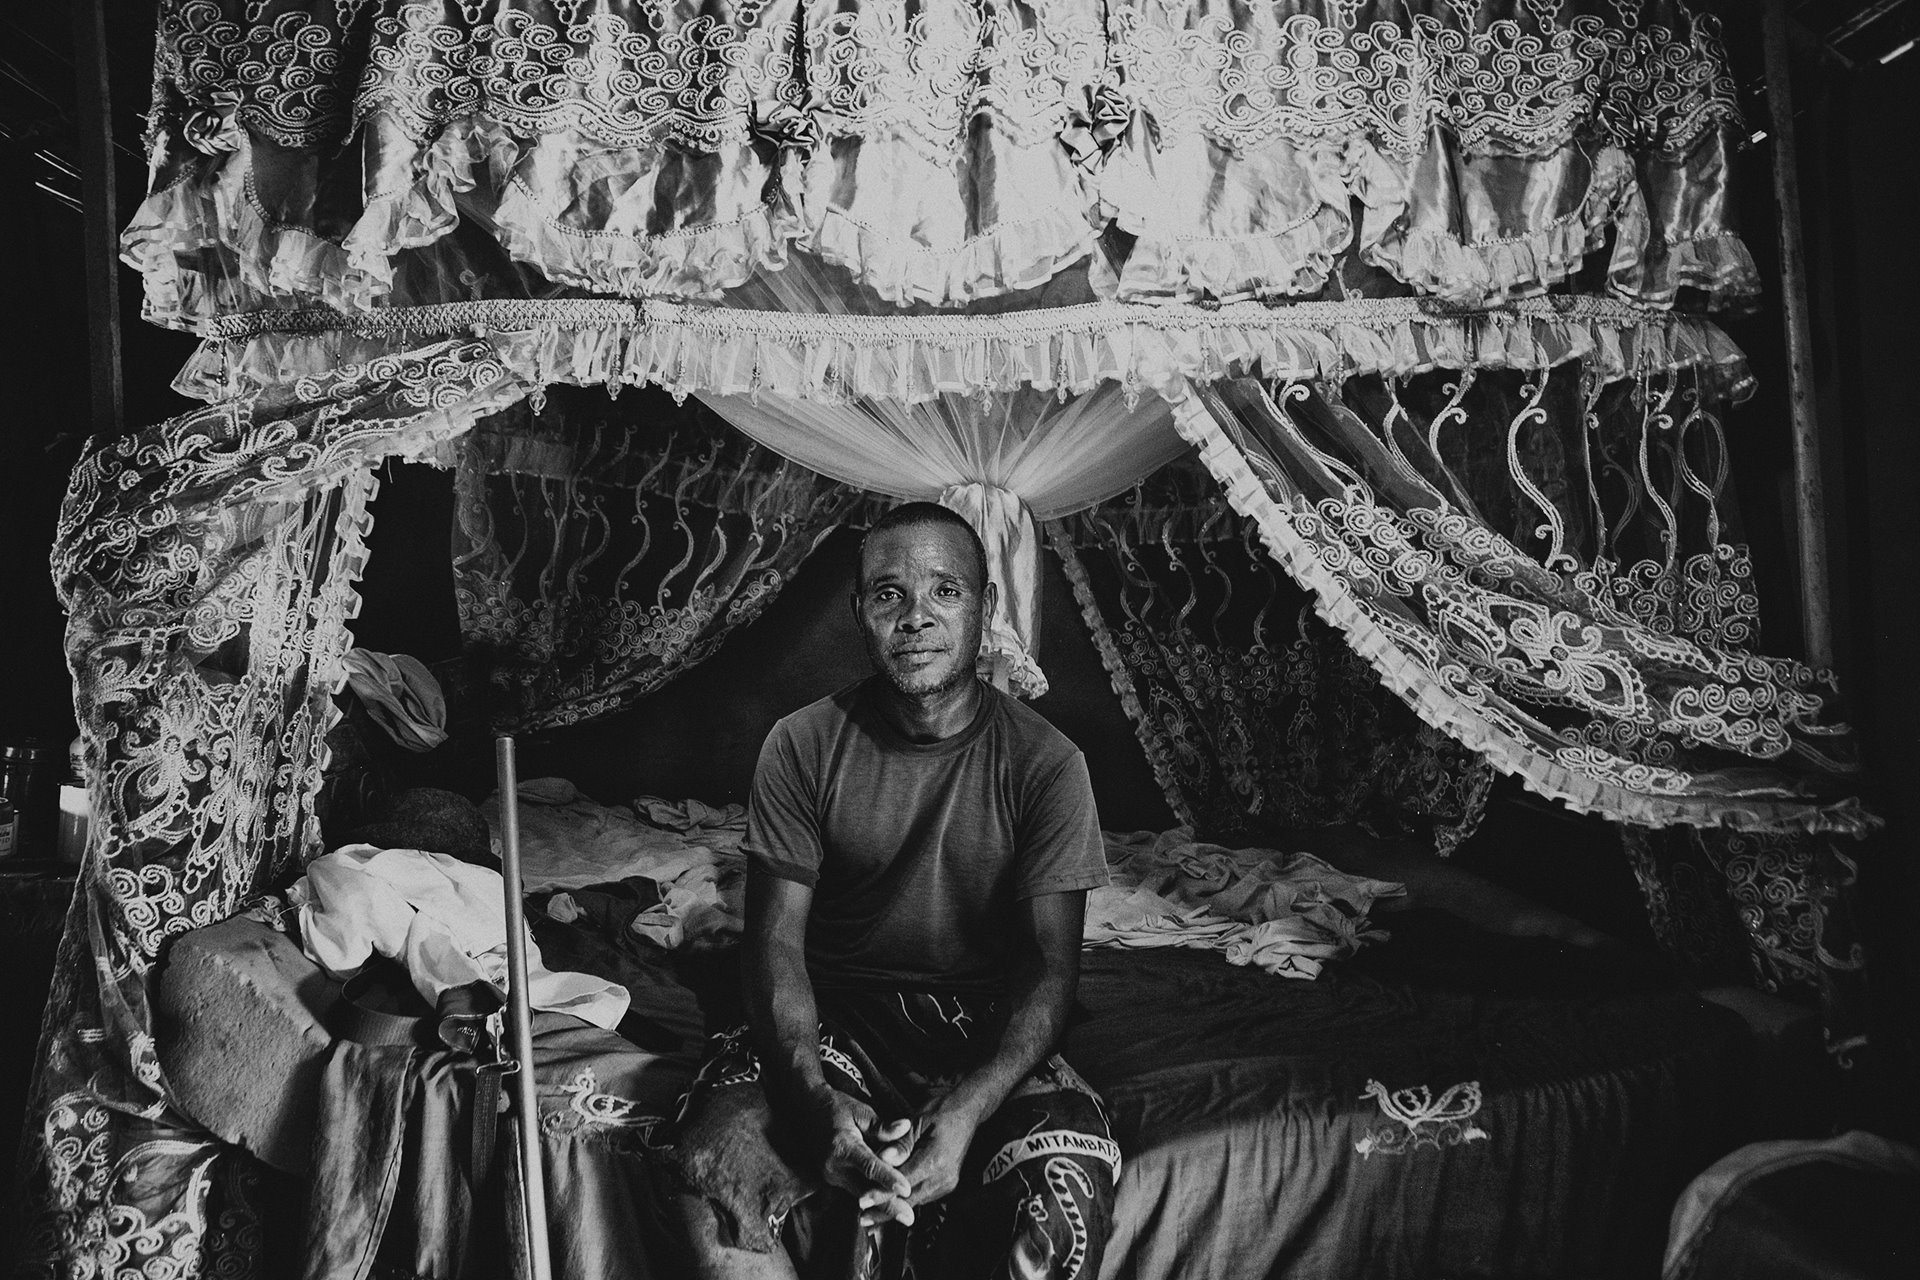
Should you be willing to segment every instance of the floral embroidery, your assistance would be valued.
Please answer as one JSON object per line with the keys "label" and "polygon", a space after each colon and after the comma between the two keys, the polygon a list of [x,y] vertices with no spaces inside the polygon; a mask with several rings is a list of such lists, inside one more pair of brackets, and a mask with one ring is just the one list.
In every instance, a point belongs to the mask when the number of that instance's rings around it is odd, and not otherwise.
{"label": "floral embroidery", "polygon": [[1355,1144],[1355,1150],[1366,1160],[1374,1154],[1400,1155],[1424,1146],[1437,1150],[1489,1139],[1490,1134],[1470,1121],[1482,1109],[1482,1090],[1477,1080],[1454,1084],[1434,1098],[1428,1086],[1422,1085],[1391,1091],[1377,1080],[1369,1080],[1362,1096],[1374,1098],[1388,1124],[1378,1129],[1369,1128]]}

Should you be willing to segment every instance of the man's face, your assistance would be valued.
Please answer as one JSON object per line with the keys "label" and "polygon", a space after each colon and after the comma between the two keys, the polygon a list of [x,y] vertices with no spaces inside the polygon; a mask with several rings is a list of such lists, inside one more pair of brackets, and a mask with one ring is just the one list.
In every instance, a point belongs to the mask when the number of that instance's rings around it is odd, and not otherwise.
{"label": "man's face", "polygon": [[978,583],[974,552],[964,531],[936,524],[892,528],[867,538],[854,603],[872,663],[903,693],[918,697],[945,693],[974,678],[983,617],[992,599],[993,585]]}

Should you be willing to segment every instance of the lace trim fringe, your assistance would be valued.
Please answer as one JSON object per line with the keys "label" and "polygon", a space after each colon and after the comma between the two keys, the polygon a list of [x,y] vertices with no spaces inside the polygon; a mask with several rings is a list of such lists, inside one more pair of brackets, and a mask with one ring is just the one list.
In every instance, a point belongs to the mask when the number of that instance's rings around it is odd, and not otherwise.
{"label": "lace trim fringe", "polygon": [[1323,204],[1306,220],[1276,232],[1203,239],[1142,233],[1123,216],[1115,221],[1124,230],[1139,234],[1121,270],[1115,298],[1126,303],[1203,298],[1229,302],[1268,296],[1309,295],[1322,289],[1333,271],[1335,259],[1351,239],[1352,223],[1343,211]]}
{"label": "lace trim fringe", "polygon": [[918,404],[942,395],[1032,387],[1081,394],[1106,381],[1118,382],[1132,397],[1151,390],[1174,402],[1187,395],[1187,382],[1237,374],[1279,381],[1375,374],[1402,376],[1437,368],[1546,368],[1574,360],[1607,380],[1679,368],[1701,369],[1736,399],[1752,389],[1740,350],[1711,322],[1596,298],[1524,299],[1497,310],[1464,311],[1403,299],[1296,304],[1280,309],[1245,303],[1213,308],[1100,303],[989,316],[884,316],[816,315],[603,300],[450,304],[353,316],[327,312],[259,312],[216,321],[174,385],[188,394],[217,399],[338,366],[341,356],[406,350],[428,334],[483,333],[510,368],[529,384],[659,385],[677,395],[772,393],[831,402],[871,396]]}
{"label": "lace trim fringe", "polygon": [[1071,209],[1054,209],[1026,222],[1000,224],[994,230],[950,248],[938,249],[901,239],[880,228],[861,223],[839,209],[827,209],[806,239],[805,246],[827,263],[847,269],[854,278],[894,305],[957,306],[1042,285],[1068,266],[1096,251],[1096,233],[1082,213]]}
{"label": "lace trim fringe", "polygon": [[1325,286],[1337,256],[1352,242],[1351,198],[1343,172],[1345,147],[1335,142],[1300,147],[1283,139],[1270,142],[1261,152],[1238,154],[1234,161],[1258,172],[1288,172],[1312,198],[1307,211],[1285,225],[1236,234],[1199,235],[1192,226],[1179,226],[1167,211],[1166,184],[1179,179],[1154,173],[1162,145],[1138,125],[1104,165],[1099,177],[1100,212],[1135,240],[1120,271],[1117,298],[1128,301],[1204,298],[1226,302],[1262,297],[1313,294]]}
{"label": "lace trim fringe", "polygon": [[1625,233],[1617,238],[1616,249],[1609,271],[1609,288],[1616,294],[1647,306],[1669,307],[1681,286],[1696,288],[1709,295],[1710,305],[1719,305],[1734,298],[1750,296],[1759,291],[1759,273],[1750,252],[1737,233],[1723,230],[1668,244],[1646,244]]}
{"label": "lace trim fringe", "polygon": [[494,218],[501,240],[512,259],[535,266],[550,280],[600,293],[709,299],[746,282],[758,270],[778,271],[786,265],[787,244],[797,234],[798,224],[790,211],[773,201],[736,220],[703,226],[694,231],[652,236],[617,235],[565,227],[545,215],[538,195],[517,178],[507,183]]}
{"label": "lace trim fringe", "polygon": [[[260,204],[243,150],[206,162],[202,170],[148,196],[121,237],[121,261],[140,272],[145,284],[143,319],[166,327],[192,327],[192,320],[281,301],[290,306],[309,306],[316,302],[341,310],[364,310],[385,293],[390,277],[370,279],[344,248],[304,228],[275,222]],[[215,254],[217,265],[207,263],[209,251]]]}

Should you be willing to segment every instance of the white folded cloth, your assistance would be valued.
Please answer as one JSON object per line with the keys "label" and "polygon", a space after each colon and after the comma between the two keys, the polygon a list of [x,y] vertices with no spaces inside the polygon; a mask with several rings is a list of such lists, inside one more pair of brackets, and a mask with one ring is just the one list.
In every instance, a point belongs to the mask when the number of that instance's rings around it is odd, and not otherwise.
{"label": "white folded cloth", "polygon": [[[377,954],[402,961],[421,996],[434,1005],[443,991],[483,980],[505,991],[508,977],[503,881],[499,873],[439,853],[353,844],[314,860],[288,894],[299,913],[302,945],[308,956],[338,980],[350,979]],[[533,1009],[571,1014],[605,1030],[617,1027],[631,999],[626,988],[586,974],[548,971],[531,936],[527,940],[529,1004]]]}

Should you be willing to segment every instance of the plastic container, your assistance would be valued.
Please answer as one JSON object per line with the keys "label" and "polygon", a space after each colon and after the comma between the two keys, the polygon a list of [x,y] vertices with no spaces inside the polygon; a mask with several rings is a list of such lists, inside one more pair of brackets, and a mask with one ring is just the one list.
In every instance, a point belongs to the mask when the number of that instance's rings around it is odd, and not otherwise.
{"label": "plastic container", "polygon": [[68,753],[68,776],[59,789],[58,802],[59,813],[56,838],[56,855],[60,861],[76,865],[83,862],[90,823],[90,808],[87,786],[83,740],[77,737],[70,746]]}

